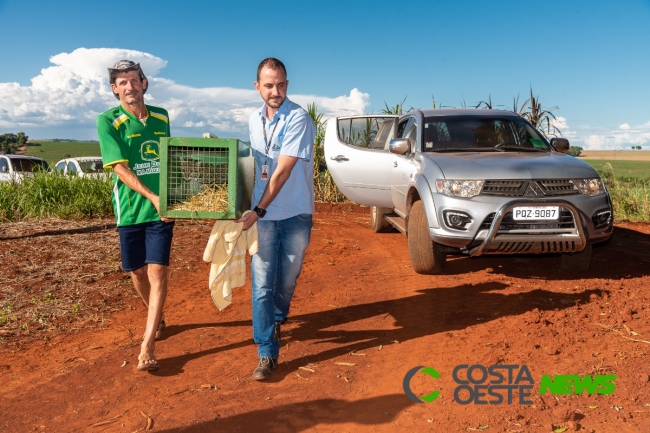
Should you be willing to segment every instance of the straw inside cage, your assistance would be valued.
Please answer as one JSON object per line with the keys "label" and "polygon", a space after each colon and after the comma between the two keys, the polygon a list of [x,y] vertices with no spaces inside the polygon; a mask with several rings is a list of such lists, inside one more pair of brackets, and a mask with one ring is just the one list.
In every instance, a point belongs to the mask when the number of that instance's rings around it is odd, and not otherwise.
{"label": "straw inside cage", "polygon": [[169,148],[168,154],[167,185],[167,210],[174,211],[207,212],[221,213],[228,211],[229,203],[228,197],[229,167],[229,148],[213,148],[182,146],[174,146]]}

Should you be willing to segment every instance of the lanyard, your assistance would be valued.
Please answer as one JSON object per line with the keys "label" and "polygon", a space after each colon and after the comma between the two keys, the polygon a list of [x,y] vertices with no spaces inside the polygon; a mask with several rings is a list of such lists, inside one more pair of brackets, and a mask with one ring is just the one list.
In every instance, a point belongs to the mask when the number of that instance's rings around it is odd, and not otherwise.
{"label": "lanyard", "polygon": [[266,125],[266,119],[265,115],[262,116],[263,130],[263,135],[265,143],[265,160],[264,165],[267,165],[268,151],[269,153],[270,146],[272,142],[275,131],[279,123],[279,118],[278,120],[274,126],[269,140],[267,140]]}

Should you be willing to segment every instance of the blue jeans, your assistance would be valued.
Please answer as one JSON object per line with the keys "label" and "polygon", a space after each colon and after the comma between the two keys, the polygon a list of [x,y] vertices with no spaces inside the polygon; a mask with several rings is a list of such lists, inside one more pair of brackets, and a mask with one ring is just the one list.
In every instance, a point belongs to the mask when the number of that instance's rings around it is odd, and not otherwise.
{"label": "blue jeans", "polygon": [[312,214],[301,214],[287,219],[275,221],[266,221],[262,219],[257,220],[258,240],[258,252],[251,259],[253,339],[258,346],[258,357],[269,357],[277,359],[279,354],[279,342],[274,341],[275,322],[283,322],[289,313],[290,304],[296,285],[297,279],[301,272],[305,251],[309,244],[312,225]]}

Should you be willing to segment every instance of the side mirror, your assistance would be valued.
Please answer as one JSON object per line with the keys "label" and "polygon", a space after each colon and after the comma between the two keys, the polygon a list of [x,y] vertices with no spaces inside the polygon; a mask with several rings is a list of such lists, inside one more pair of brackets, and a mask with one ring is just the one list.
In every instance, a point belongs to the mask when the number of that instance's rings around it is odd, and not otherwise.
{"label": "side mirror", "polygon": [[6,166],[2,166],[1,171],[3,173],[7,173],[8,171],[8,167],[5,165]]}
{"label": "side mirror", "polygon": [[550,141],[551,146],[558,152],[561,153],[567,153],[570,147],[569,140],[564,138],[552,138]]}
{"label": "side mirror", "polygon": [[410,150],[410,143],[408,139],[404,138],[398,138],[392,139],[389,143],[389,152],[396,154],[403,155]]}

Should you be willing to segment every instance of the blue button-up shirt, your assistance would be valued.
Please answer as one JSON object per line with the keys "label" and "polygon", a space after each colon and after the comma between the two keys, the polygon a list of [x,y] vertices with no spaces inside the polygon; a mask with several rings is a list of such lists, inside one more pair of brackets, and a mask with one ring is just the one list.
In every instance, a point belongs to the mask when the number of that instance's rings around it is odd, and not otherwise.
{"label": "blue button-up shirt", "polygon": [[[252,208],[258,204],[267,185],[277,166],[278,158],[281,154],[299,158],[289,177],[272,203],[268,206],[265,220],[282,220],[301,214],[314,214],[314,182],[313,175],[314,153],[314,144],[316,133],[316,126],[307,112],[298,105],[286,98],[272,120],[266,119],[266,127],[267,139],[271,139],[271,132],[275,129],[269,148],[268,155],[265,156],[266,145],[263,134],[263,126],[262,117],[266,115],[266,104],[251,114],[249,121],[249,131],[251,146],[255,162],[255,182],[252,199]],[[261,180],[262,165],[266,162],[268,166],[268,180]]]}

